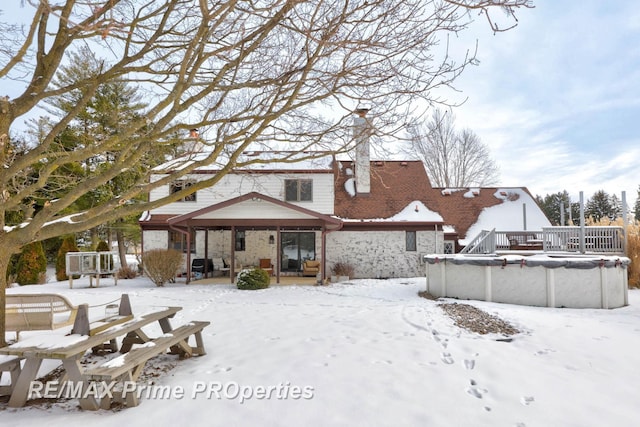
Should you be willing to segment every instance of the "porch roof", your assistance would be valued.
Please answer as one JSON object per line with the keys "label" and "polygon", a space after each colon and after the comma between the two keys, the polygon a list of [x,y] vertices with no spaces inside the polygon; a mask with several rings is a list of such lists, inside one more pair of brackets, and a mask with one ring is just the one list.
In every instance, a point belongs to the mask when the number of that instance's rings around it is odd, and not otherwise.
{"label": "porch roof", "polygon": [[165,223],[171,226],[185,227],[189,226],[202,228],[240,226],[260,228],[271,228],[279,226],[287,228],[294,227],[301,227],[338,229],[343,225],[340,219],[273,198],[257,192],[252,192],[191,212],[181,215],[165,218]]}

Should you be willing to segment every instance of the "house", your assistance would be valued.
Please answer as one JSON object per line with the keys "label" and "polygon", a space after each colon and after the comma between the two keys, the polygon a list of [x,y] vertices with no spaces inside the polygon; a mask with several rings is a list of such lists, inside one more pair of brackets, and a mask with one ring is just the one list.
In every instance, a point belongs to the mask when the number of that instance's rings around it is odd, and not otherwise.
{"label": "house", "polygon": [[[283,165],[276,163],[261,164],[258,168],[236,169],[226,175],[214,186],[200,190],[183,199],[144,213],[139,222],[143,231],[142,251],[158,248],[175,248],[185,253],[184,271],[188,274],[194,259],[213,259],[215,271],[229,270],[232,280],[239,267],[259,265],[260,260],[269,260],[275,277],[301,274],[304,260],[319,260],[322,279],[329,276],[334,263],[345,262],[354,266],[354,276],[361,278],[411,277],[423,274],[422,255],[430,253],[451,253],[460,249],[460,242],[473,237],[468,235],[481,216],[494,206],[512,204],[521,210],[522,200],[526,200],[530,218],[541,224],[531,224],[530,230],[550,225],[525,188],[440,189],[432,187],[421,161],[370,160],[368,141],[365,137],[359,144],[353,160],[339,160],[329,154],[312,164]],[[155,200],[217,173],[215,168],[201,168],[184,178],[151,191],[149,200]],[[361,111],[355,122],[355,130],[367,123]],[[165,166],[156,179],[169,172]],[[495,226],[505,225],[501,216]],[[482,224],[491,223],[491,214]]]}

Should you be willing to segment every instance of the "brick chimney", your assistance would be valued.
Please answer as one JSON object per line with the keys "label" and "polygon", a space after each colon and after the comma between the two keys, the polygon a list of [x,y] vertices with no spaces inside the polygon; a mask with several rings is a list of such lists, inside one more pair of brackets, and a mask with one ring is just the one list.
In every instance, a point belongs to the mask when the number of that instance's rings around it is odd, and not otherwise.
{"label": "brick chimney", "polygon": [[354,119],[354,138],[356,142],[355,154],[356,152],[355,168],[356,194],[365,195],[370,194],[370,154],[369,137],[371,133],[370,124],[366,117],[367,112],[369,111],[369,107],[359,107],[355,110],[356,116]]}

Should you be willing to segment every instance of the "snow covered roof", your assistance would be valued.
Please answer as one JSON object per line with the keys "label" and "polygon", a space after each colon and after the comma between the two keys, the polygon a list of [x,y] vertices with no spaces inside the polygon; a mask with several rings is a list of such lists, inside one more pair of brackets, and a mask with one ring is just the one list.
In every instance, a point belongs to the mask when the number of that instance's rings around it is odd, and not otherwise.
{"label": "snow covered roof", "polygon": [[460,244],[465,245],[479,234],[483,230],[490,230],[495,228],[498,231],[531,230],[540,230],[544,227],[551,226],[551,224],[539,207],[531,195],[523,189],[519,188],[497,188],[493,193],[493,197],[501,201],[501,203],[483,208],[476,220],[466,231],[464,238],[460,239]]}

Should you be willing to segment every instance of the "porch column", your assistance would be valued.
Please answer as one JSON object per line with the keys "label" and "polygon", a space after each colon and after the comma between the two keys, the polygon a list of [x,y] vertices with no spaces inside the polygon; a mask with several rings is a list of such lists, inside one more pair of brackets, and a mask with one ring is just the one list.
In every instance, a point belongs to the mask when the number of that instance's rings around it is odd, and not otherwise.
{"label": "porch column", "polygon": [[[208,253],[208,228],[205,228],[205,234],[204,255],[204,259],[205,257],[204,266],[204,275],[205,279],[207,277],[209,272],[208,269],[208,258],[209,260]],[[213,277],[213,271],[212,273],[211,271],[212,275]]]}
{"label": "porch column", "polygon": [[231,226],[231,249],[230,253],[231,255],[230,264],[229,269],[230,267],[230,281],[232,285],[234,283],[235,271],[235,259],[236,231],[235,226]]}
{"label": "porch column", "polygon": [[324,284],[324,280],[326,279],[325,270],[326,272],[326,233],[327,231],[325,226],[323,224],[321,231],[321,247],[322,261],[320,264],[320,268],[322,284]]}
{"label": "porch column", "polygon": [[187,227],[186,244],[186,251],[187,255],[186,257],[187,267],[187,271],[186,284],[189,284],[191,280],[191,227]]}
{"label": "porch column", "polygon": [[278,224],[276,231],[277,248],[276,259],[276,283],[280,285],[280,272],[282,263],[281,262],[281,240],[280,236],[281,230],[280,226]]}

